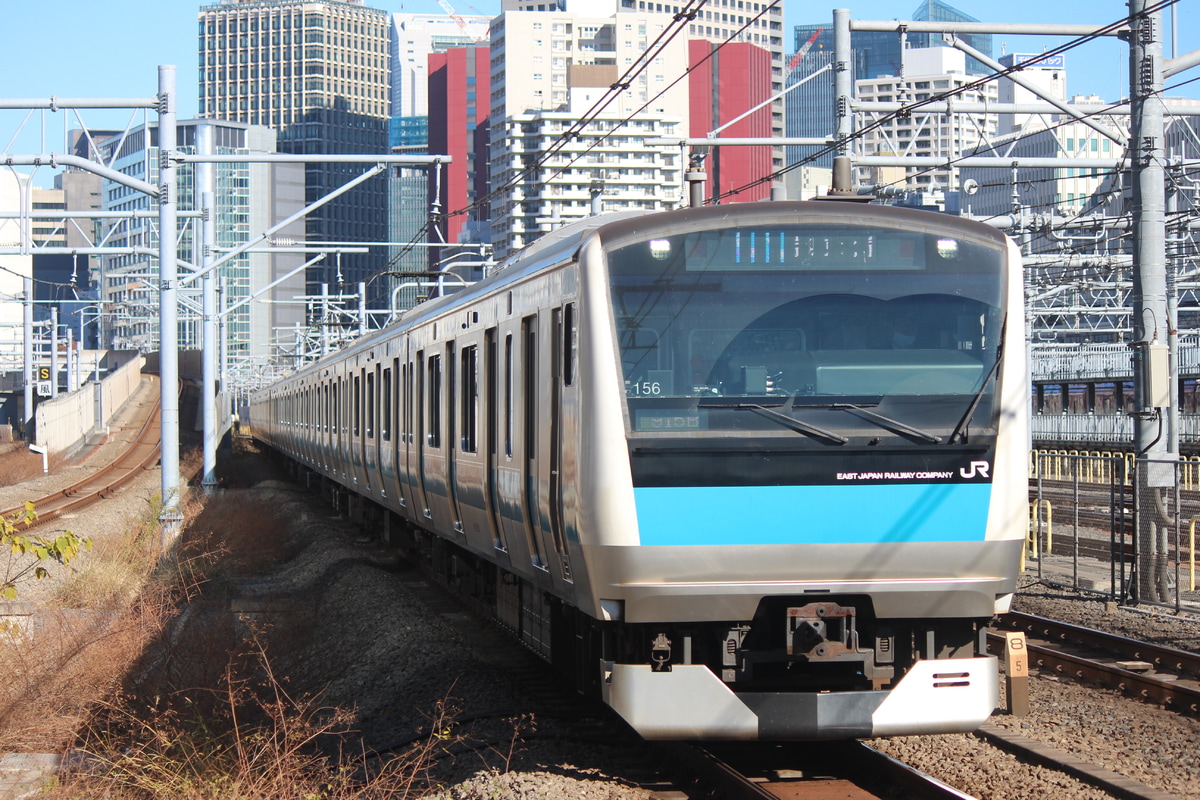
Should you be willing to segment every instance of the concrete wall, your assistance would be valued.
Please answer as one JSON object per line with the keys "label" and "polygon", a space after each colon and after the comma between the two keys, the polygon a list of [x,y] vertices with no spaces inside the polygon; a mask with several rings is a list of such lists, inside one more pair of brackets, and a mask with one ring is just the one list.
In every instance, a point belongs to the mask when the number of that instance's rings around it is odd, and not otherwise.
{"label": "concrete wall", "polygon": [[40,402],[36,408],[35,444],[52,454],[67,451],[78,445],[93,433],[106,433],[107,427],[115,415],[139,387],[144,358],[135,352],[122,353],[110,351],[105,357],[106,361],[119,359],[123,355],[127,357],[122,365],[109,367],[112,371],[99,383],[87,383],[80,390]]}

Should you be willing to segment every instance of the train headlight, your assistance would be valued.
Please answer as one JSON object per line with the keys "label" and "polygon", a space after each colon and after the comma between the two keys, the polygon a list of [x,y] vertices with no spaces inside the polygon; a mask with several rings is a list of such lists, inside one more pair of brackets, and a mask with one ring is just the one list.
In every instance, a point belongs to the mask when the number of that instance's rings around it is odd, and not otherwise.
{"label": "train headlight", "polygon": [[671,245],[669,240],[665,239],[656,239],[649,242],[649,246],[652,257],[658,260],[664,260],[670,255]]}
{"label": "train headlight", "polygon": [[937,251],[939,256],[943,258],[952,258],[957,257],[959,245],[958,241],[953,239],[939,239],[937,242]]}

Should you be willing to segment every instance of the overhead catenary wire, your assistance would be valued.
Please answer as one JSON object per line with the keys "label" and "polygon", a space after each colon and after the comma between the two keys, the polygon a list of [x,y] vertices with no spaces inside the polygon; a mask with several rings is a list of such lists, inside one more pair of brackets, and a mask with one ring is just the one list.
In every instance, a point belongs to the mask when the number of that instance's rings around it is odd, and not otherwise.
{"label": "overhead catenary wire", "polygon": [[[960,87],[953,87],[943,92],[933,94],[928,98],[912,101],[899,110],[885,115],[874,122],[855,131],[847,138],[826,146],[802,159],[763,176],[714,196],[710,201],[716,203],[723,199],[776,179],[789,172],[812,162],[828,154],[836,152],[849,141],[854,141],[894,120],[909,116],[924,106],[937,102],[941,102],[967,92],[974,91],[992,81],[1024,69],[1026,64],[1019,62],[1004,70],[992,72]],[[1128,23],[1127,17],[1096,29],[1092,33],[1077,37],[1064,44],[1040,54],[1039,59],[1064,53],[1086,43],[1115,32]],[[1154,13],[1175,4],[1178,0],[1162,0],[1147,9],[1147,13]]]}

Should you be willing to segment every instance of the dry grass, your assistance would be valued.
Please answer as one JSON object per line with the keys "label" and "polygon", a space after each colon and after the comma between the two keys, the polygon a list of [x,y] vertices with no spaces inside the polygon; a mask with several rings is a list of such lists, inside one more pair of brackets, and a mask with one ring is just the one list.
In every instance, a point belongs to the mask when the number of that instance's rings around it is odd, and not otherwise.
{"label": "dry grass", "polygon": [[105,611],[62,610],[50,619],[71,620],[78,632],[66,636],[67,622],[47,622],[49,636],[15,637],[12,647],[0,647],[8,662],[0,665],[7,675],[29,676],[0,689],[0,748],[82,752],[81,767],[63,774],[45,796],[57,798],[123,800],[166,797],[193,800],[225,798],[416,798],[431,790],[429,776],[438,758],[461,740],[452,721],[456,712],[444,702],[430,713],[425,736],[394,753],[365,753],[353,727],[355,710],[325,706],[319,696],[294,696],[287,677],[275,674],[273,663],[295,663],[292,648],[303,648],[304,629],[256,630],[230,612],[230,578],[259,571],[292,556],[287,520],[277,516],[270,505],[249,503],[232,492],[190,501],[184,515],[191,521],[170,557],[153,559],[158,507],[149,507],[124,540],[100,549],[58,595],[63,605],[96,607]]}
{"label": "dry grass", "polygon": [[[25,443],[7,443],[0,446],[0,486],[10,486],[39,477],[43,474],[42,456],[29,450]],[[57,474],[68,463],[59,455],[50,455],[47,462],[49,474]]]}

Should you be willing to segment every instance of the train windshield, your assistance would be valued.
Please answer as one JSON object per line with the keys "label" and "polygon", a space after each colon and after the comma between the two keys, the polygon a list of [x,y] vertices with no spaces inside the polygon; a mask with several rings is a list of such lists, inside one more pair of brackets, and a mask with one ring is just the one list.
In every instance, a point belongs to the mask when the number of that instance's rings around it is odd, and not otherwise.
{"label": "train windshield", "polygon": [[635,433],[759,430],[837,444],[861,436],[944,442],[968,413],[973,430],[996,427],[997,361],[1004,317],[1002,251],[990,245],[942,234],[877,227],[825,224],[777,229],[745,227],[668,235],[611,250],[608,265],[630,423]]}

